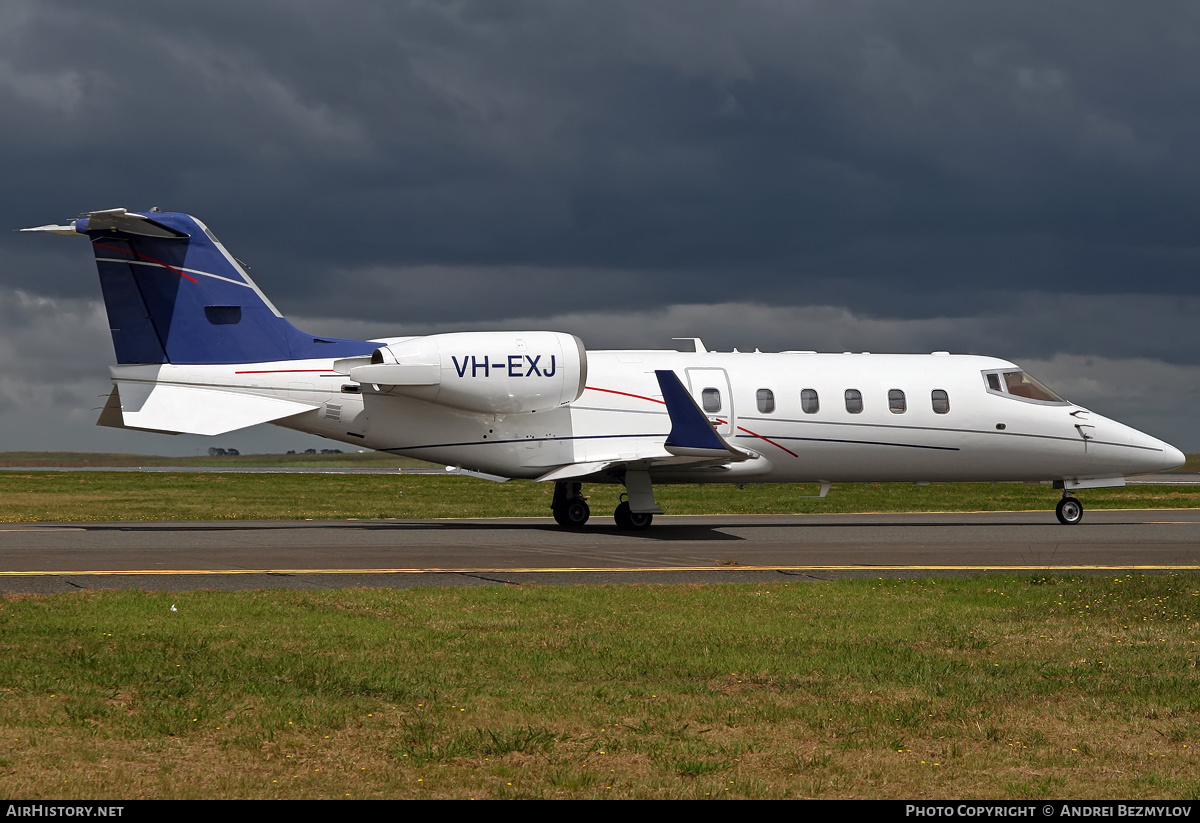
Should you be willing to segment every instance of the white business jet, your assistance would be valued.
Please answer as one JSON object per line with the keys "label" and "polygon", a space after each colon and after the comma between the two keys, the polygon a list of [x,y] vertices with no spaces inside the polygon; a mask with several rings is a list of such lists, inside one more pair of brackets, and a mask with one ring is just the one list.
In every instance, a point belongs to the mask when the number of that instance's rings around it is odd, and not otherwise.
{"label": "white business jet", "polygon": [[1047,481],[1063,491],[1056,515],[1063,524],[1079,523],[1084,512],[1076,490],[1124,485],[1127,476],[1182,466],[1184,455],[1170,444],[1070,403],[1013,364],[996,358],[938,353],[923,355],[710,352],[695,338],[692,351],[587,351],[577,336],[551,331],[454,333],[364,341],[311,336],[291,326],[204,223],[185,214],[114,209],[87,213],[72,223],[24,230],[88,236],[95,254],[118,365],[109,369],[114,386],[97,424],[158,432],[215,435],[266,422],[363,447],[423,459],[494,479],[527,478],[555,482],[552,513],[562,527],[582,528],[591,514],[581,491],[583,481],[623,484],[627,493],[613,515],[620,529],[644,530],[659,510],[652,486],[664,483],[820,483],[822,497],[835,482]]}

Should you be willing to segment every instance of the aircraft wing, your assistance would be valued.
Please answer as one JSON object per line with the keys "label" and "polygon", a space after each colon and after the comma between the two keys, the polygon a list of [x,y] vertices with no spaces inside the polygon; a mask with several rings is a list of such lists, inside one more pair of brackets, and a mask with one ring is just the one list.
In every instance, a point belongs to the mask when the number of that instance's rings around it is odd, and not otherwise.
{"label": "aircraft wing", "polygon": [[607,460],[603,459],[566,465],[556,468],[537,478],[540,481],[576,480],[617,468],[638,471],[647,471],[654,468],[709,468],[752,459],[758,456],[753,453],[733,446],[714,430],[713,426],[674,372],[670,370],[655,370],[671,424],[671,431],[661,444],[651,444],[633,454],[624,453]]}

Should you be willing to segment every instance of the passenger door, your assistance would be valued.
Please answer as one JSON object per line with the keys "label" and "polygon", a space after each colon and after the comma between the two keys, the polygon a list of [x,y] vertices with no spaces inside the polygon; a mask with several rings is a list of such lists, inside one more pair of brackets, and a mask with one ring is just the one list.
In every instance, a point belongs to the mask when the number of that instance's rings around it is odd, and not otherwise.
{"label": "passenger door", "polygon": [[718,433],[723,436],[731,436],[735,428],[733,397],[728,376],[724,369],[701,368],[688,368],[686,373],[692,397],[704,412]]}

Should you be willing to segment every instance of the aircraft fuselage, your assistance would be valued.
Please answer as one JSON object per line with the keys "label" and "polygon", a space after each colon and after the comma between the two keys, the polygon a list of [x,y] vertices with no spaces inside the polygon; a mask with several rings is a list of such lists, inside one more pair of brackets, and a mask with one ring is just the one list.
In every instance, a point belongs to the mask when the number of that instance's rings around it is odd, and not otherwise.
{"label": "aircraft fuselage", "polygon": [[509,477],[536,478],[562,465],[630,461],[658,449],[672,425],[654,371],[671,369],[681,378],[720,434],[755,457],[726,466],[656,465],[649,469],[654,482],[840,482],[1097,481],[1163,470],[1184,462],[1177,448],[1072,403],[1040,401],[990,389],[985,376],[1020,370],[1009,361],[981,356],[934,354],[930,355],[625,351],[588,351],[585,389],[579,398],[554,410],[501,414],[470,412],[395,394],[388,387],[357,384],[333,370],[334,361],[293,361],[225,366],[113,366],[113,379],[125,381],[151,369],[154,383],[198,384],[228,392],[300,402],[316,408],[275,423],[353,445]]}

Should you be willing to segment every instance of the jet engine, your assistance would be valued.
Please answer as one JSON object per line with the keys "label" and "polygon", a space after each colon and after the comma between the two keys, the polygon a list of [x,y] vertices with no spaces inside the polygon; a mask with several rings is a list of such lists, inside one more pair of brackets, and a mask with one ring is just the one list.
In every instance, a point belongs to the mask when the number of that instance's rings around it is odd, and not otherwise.
{"label": "jet engine", "polygon": [[377,390],[470,411],[497,414],[549,411],[576,400],[584,390],[587,368],[586,353],[581,339],[563,332],[473,332],[438,334],[391,343],[376,350],[368,361],[356,358],[339,361],[334,367],[359,383],[373,385]]}

